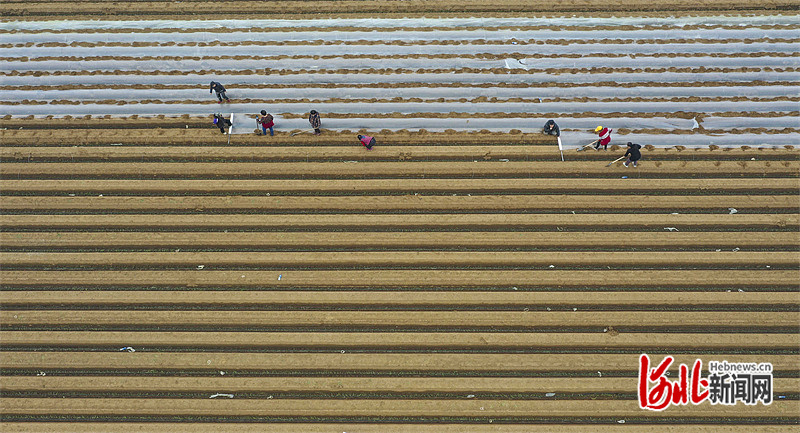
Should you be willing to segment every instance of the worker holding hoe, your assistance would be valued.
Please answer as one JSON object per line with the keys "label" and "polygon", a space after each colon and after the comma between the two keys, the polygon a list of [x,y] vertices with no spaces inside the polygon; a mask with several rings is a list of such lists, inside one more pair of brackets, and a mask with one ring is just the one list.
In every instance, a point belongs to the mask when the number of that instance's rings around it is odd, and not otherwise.
{"label": "worker holding hoe", "polygon": [[607,150],[607,147],[611,140],[611,134],[612,130],[608,128],[601,126],[597,126],[594,132],[598,133],[599,138],[596,142],[594,146],[595,150],[599,150],[600,146],[603,146],[604,150]]}
{"label": "worker holding hoe", "polygon": [[623,164],[625,167],[629,167],[629,164],[632,163],[633,167],[637,167],[637,162],[641,157],[640,148],[641,150],[641,145],[632,143],[631,141],[627,143],[628,148],[625,154],[628,158]]}

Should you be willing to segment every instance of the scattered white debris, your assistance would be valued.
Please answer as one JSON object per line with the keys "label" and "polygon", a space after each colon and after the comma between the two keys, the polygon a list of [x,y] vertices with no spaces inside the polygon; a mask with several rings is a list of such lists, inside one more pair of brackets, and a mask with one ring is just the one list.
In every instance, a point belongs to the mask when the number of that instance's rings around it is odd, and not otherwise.
{"label": "scattered white debris", "polygon": [[785,399],[786,397],[785,395],[781,395],[777,397],[780,399]]}
{"label": "scattered white debris", "polygon": [[512,287],[513,290],[517,291],[519,289],[516,287]]}
{"label": "scattered white debris", "polygon": [[623,176],[620,178],[624,179],[628,179],[628,176]]}
{"label": "scattered white debris", "polygon": [[347,161],[343,161],[346,163],[355,163],[359,162],[354,160],[351,160]]}
{"label": "scattered white debris", "polygon": [[175,251],[176,253],[181,251],[179,250],[181,249],[176,249]]}
{"label": "scattered white debris", "polygon": [[770,265],[766,265],[766,268],[771,268],[771,266]]}
{"label": "scattered white debris", "polygon": [[549,268],[555,268],[555,265],[549,265]]}
{"label": "scattered white debris", "polygon": [[693,125],[692,124],[692,129],[700,128],[699,127],[699,123],[697,121],[696,117],[692,119]]}
{"label": "scattered white debris", "polygon": [[548,311],[552,311],[550,307],[546,307],[547,312]]}
{"label": "scattered white debris", "polygon": [[608,332],[608,328],[607,327],[603,329],[603,331],[604,333]]}
{"label": "scattered white debris", "polygon": [[571,309],[574,311],[575,311],[579,310],[576,308]]}
{"label": "scattered white debris", "polygon": [[597,372],[599,377],[602,377],[602,375],[601,371],[599,371]]}
{"label": "scattered white debris", "polygon": [[483,411],[484,409],[484,407],[480,407],[480,410]]}
{"label": "scattered white debris", "polygon": [[346,351],[344,350],[339,351],[342,353],[340,354],[345,354]]}
{"label": "scattered white debris", "polygon": [[555,395],[555,393],[554,392],[550,392],[545,394],[546,397],[554,397]]}
{"label": "scattered white debris", "polygon": [[122,143],[110,143],[111,146],[121,146],[124,144]]}
{"label": "scattered white debris", "polygon": [[274,396],[270,395],[266,398],[269,399],[273,399],[273,397]]}
{"label": "scattered white debris", "polygon": [[46,373],[42,371],[42,372],[37,373],[37,376],[46,376]]}
{"label": "scattered white debris", "polygon": [[509,159],[499,159],[500,162],[509,162]]}
{"label": "scattered white debris", "polygon": [[736,252],[740,251],[740,248],[737,247],[733,249],[732,252]]}
{"label": "scattered white debris", "polygon": [[679,213],[678,212],[675,212],[671,213],[671,215],[679,215]]}
{"label": "scattered white debris", "polygon": [[280,274],[277,279],[279,282],[282,278],[282,274]]}
{"label": "scattered white debris", "polygon": [[132,347],[128,346],[120,349],[120,351],[125,351],[130,353],[135,352],[135,349]]}
{"label": "scattered white debris", "polygon": [[221,397],[226,397],[232,399],[234,398],[234,395],[232,394],[217,393],[210,396],[211,399]]}
{"label": "scattered white debris", "polygon": [[98,197],[103,197],[103,194],[99,194]]}
{"label": "scattered white debris", "polygon": [[75,194],[67,194],[71,197],[75,197],[77,195]]}
{"label": "scattered white debris", "polygon": [[721,249],[716,249],[716,252],[721,252]]}
{"label": "scattered white debris", "polygon": [[739,292],[743,293],[745,291],[741,289],[738,289],[738,293]]}
{"label": "scattered white debris", "polygon": [[618,420],[617,422],[621,424],[624,424],[625,422],[624,418],[623,420]]}
{"label": "scattered white debris", "polygon": [[729,214],[733,214],[738,213],[738,210],[734,208],[728,208],[729,212]]}
{"label": "scattered white debris", "polygon": [[221,371],[219,372],[221,376],[224,376],[226,373],[223,371]]}
{"label": "scattered white debris", "polygon": [[470,394],[465,397],[467,398],[473,398],[477,397],[473,394]]}
{"label": "scattered white debris", "polygon": [[197,269],[200,270],[204,269],[205,266],[203,265],[199,265],[198,264]]}
{"label": "scattered white debris", "polygon": [[757,158],[753,157],[752,156],[751,161],[755,161],[756,159]]}
{"label": "scattered white debris", "polygon": [[664,227],[664,230],[667,230],[671,232],[674,231],[680,231],[675,227]]}
{"label": "scattered white debris", "polygon": [[529,311],[529,307],[528,309],[527,307],[523,309],[523,311],[528,312]]}
{"label": "scattered white debris", "polygon": [[571,214],[576,214],[576,212],[574,211],[570,211],[573,213]]}

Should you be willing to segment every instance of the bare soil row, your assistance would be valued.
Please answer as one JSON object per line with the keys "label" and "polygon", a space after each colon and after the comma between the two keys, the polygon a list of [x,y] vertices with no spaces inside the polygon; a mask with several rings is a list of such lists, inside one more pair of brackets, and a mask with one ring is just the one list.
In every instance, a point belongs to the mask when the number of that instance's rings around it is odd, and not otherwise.
{"label": "bare soil row", "polygon": [[226,9],[220,10],[214,2],[196,1],[178,3],[159,1],[140,1],[123,3],[102,1],[84,2],[62,1],[55,10],[50,2],[10,2],[4,10],[3,19],[30,19],[39,20],[43,17],[57,17],[61,19],[83,19],[90,17],[108,19],[170,19],[191,17],[197,19],[255,19],[355,17],[375,15],[386,17],[412,17],[434,13],[440,16],[473,16],[477,14],[486,14],[494,16],[528,16],[532,13],[552,15],[568,12],[590,13],[600,16],[613,16],[617,13],[629,14],[645,13],[649,16],[661,14],[669,17],[671,13],[680,12],[686,15],[696,15],[705,12],[741,14],[746,11],[756,11],[762,14],[766,11],[795,10],[795,4],[788,0],[771,0],[757,4],[743,0],[717,0],[700,4],[683,0],[658,0],[646,3],[629,0],[619,0],[611,3],[594,0],[583,0],[566,4],[542,4],[521,2],[514,0],[502,0],[489,4],[477,0],[426,2],[388,2],[375,0],[363,1],[327,1],[310,2],[300,1],[277,1],[266,11],[258,1],[237,1],[229,2]]}
{"label": "bare soil row", "polygon": [[795,269],[800,261],[800,252],[747,252],[744,264],[741,255],[731,251],[719,252],[649,252],[645,258],[634,252],[528,252],[522,256],[516,252],[352,252],[340,251],[336,252],[258,252],[242,253],[220,252],[187,252],[65,253],[0,253],[0,259],[5,269],[34,270],[38,268],[99,270],[118,269],[146,269],[183,270],[200,268],[205,270],[240,269],[262,270],[351,269],[409,268],[418,269],[475,269],[479,268],[500,269],[595,268],[634,269],[643,270],[655,268],[700,269],[742,268],[763,269]]}
{"label": "bare soil row", "polygon": [[[328,32],[332,33],[365,31],[363,27],[349,26],[326,27],[320,26],[264,27],[252,27],[186,28],[143,28],[132,26],[124,29],[80,29],[81,33],[91,34],[104,33],[114,34],[121,33],[197,33],[222,34],[234,32],[260,33],[267,30],[271,33],[313,32]],[[709,24],[660,25],[649,24],[633,25],[604,25],[588,26],[578,24],[569,26],[557,25],[510,25],[506,26],[486,25],[458,28],[463,29],[479,29],[485,31],[513,30],[518,31],[553,30],[588,31],[600,30],[631,31],[644,30],[648,31],[659,30],[741,30],[739,25]],[[12,46],[43,47],[88,46],[133,46],[137,47],[154,46],[204,46],[210,42],[177,42],[173,41],[157,42],[117,42],[110,41],[106,42],[78,42],[64,43],[58,42],[15,44],[0,44],[0,48],[7,48]],[[426,32],[453,31],[454,27],[436,26],[391,26],[387,24],[380,28],[380,32],[398,32],[405,31]],[[0,29],[0,34],[70,34],[76,31],[72,29],[62,29],[55,28],[42,30],[20,29]],[[776,24],[764,25],[750,24],[747,28],[766,30],[781,30],[798,28],[796,25]],[[250,45],[260,45],[266,41],[242,41],[235,44]],[[216,41],[211,43],[218,42],[224,46],[232,44],[228,42]]]}
{"label": "bare soil row", "polygon": [[[729,232],[683,232],[662,227],[659,232],[561,232],[557,230],[542,232],[401,232],[381,232],[359,231],[322,233],[313,231],[305,232],[194,232],[10,232],[0,234],[4,248],[55,250],[69,248],[114,250],[118,249],[173,250],[177,252],[210,249],[244,250],[323,249],[334,251],[361,249],[365,251],[403,249],[452,249],[511,250],[528,251],[540,249],[583,249],[612,250],[626,248],[659,249],[712,249],[773,250],[796,251],[798,240],[796,234],[781,232],[741,232],[733,235]],[[616,217],[619,224],[627,217]],[[614,219],[605,214],[604,220]],[[341,219],[345,220],[349,217],[342,214]]]}
{"label": "bare soil row", "polygon": [[[348,296],[332,291],[168,291],[146,290],[114,291],[49,290],[1,291],[2,309],[43,309],[58,310],[82,308],[100,310],[153,310],[171,306],[178,310],[248,310],[255,311],[308,309],[314,311],[359,309],[366,310],[434,310],[473,311],[506,309],[510,311],[547,310],[571,311],[576,307],[582,310],[646,310],[662,306],[672,306],[674,310],[734,310],[790,307],[798,302],[795,292],[735,291],[648,292],[632,291],[591,292],[584,291],[532,292],[523,288],[488,291],[446,292],[438,291],[383,291],[355,290],[347,292]],[[612,328],[599,335],[582,334],[471,333],[457,336],[433,333],[380,333],[380,340],[366,334],[351,333],[339,334],[330,332],[312,333],[257,333],[264,339],[254,340],[246,335],[220,331],[214,332],[138,334],[135,338],[150,338],[157,344],[179,343],[182,338],[192,341],[216,343],[243,344],[261,341],[279,345],[295,339],[310,344],[337,343],[359,345],[396,342],[432,345],[470,344],[479,342],[498,345],[529,344],[542,346],[577,345],[595,346],[604,344],[625,345],[639,344],[649,339],[635,334],[615,332]],[[690,338],[685,333],[659,335],[657,340],[665,345],[758,346],[763,344],[756,339],[745,339],[742,335],[705,332]],[[58,335],[42,333],[37,331],[16,331],[11,335],[14,343],[23,343],[26,336],[34,338],[35,342],[57,339]],[[789,334],[764,334],[765,338],[773,339],[780,348],[788,346],[799,337]],[[89,331],[75,331],[62,334],[76,340],[95,336]],[[95,334],[98,338],[110,339],[121,334],[112,331]]]}
{"label": "bare soil row", "polygon": [[[459,161],[443,162],[409,161],[399,162],[338,162],[320,163],[316,162],[254,163],[242,162],[220,163],[111,163],[34,163],[10,162],[5,164],[3,176],[6,180],[17,179],[192,179],[305,179],[322,178],[326,179],[407,178],[516,178],[611,177],[626,168],[621,166],[612,169],[595,161],[489,161],[476,162]],[[752,177],[797,177],[800,161],[700,161],[685,160],[681,161],[656,161],[638,166],[636,173],[651,174],[655,177],[666,175],[671,178],[712,176],[717,177]],[[84,199],[78,197],[72,202],[79,203]],[[264,197],[252,199],[255,204]],[[565,172],[576,173],[565,177]],[[622,155],[608,154],[614,158]]]}
{"label": "bare soil row", "polygon": [[[104,194],[109,195],[167,196],[174,195],[269,195],[284,196],[300,194],[363,195],[388,194],[463,194],[468,193],[497,194],[501,192],[520,194],[539,193],[599,194],[613,192],[627,194],[644,190],[652,194],[688,195],[775,194],[793,194],[797,191],[798,179],[771,179],[768,185],[761,179],[661,179],[637,178],[634,185],[629,179],[605,179],[599,184],[597,179],[581,179],[417,179],[409,179],[399,183],[395,180],[382,179],[360,180],[182,180],[176,181],[134,180],[8,180],[3,182],[3,195],[44,195],[48,196],[73,194],[92,195]],[[500,153],[490,156],[496,158],[511,156]]]}
{"label": "bare soil row", "polygon": [[[320,214],[253,215],[242,214],[220,215],[64,215],[51,214],[33,215],[0,215],[0,226],[7,232],[21,231],[10,235],[0,235],[0,239],[19,247],[24,246],[12,238],[23,239],[31,235],[20,232],[56,232],[60,231],[113,232],[204,232],[208,234],[225,230],[244,231],[248,233],[290,231],[294,234],[303,232],[392,231],[416,232],[425,231],[472,232],[476,239],[491,235],[487,232],[517,232],[515,236],[524,236],[525,232],[550,232],[575,231],[591,237],[590,232],[604,232],[592,238],[595,243],[605,236],[618,241],[625,232],[637,232],[635,237],[646,236],[645,232],[665,232],[664,227],[673,227],[670,238],[678,247],[696,234],[678,234],[682,232],[706,232],[705,236],[728,236],[718,232],[740,232],[737,239],[746,242],[746,232],[787,232],[800,224],[800,214],[751,214],[729,212],[721,214],[682,214],[675,212],[654,217],[650,214],[629,214],[622,220],[595,213],[536,214],[482,213],[467,214],[363,215]],[[783,233],[774,233],[776,237],[788,237]],[[36,237],[30,237],[32,245],[36,245]]]}

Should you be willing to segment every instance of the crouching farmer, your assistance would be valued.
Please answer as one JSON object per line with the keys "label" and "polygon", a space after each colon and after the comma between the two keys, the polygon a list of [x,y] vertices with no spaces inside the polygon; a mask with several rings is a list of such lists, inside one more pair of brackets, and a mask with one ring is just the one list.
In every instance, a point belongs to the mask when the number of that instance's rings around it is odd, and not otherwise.
{"label": "crouching farmer", "polygon": [[362,135],[358,135],[357,137],[364,146],[369,150],[373,149],[372,148],[376,143],[375,138],[373,137]]}
{"label": "crouching farmer", "polygon": [[557,124],[552,119],[547,121],[543,128],[543,133],[550,135],[559,136],[560,136],[560,130]]}
{"label": "crouching farmer", "polygon": [[213,124],[219,128],[221,133],[226,133],[225,128],[230,127],[232,124],[229,120],[225,118],[220,114],[214,114],[214,117]]}

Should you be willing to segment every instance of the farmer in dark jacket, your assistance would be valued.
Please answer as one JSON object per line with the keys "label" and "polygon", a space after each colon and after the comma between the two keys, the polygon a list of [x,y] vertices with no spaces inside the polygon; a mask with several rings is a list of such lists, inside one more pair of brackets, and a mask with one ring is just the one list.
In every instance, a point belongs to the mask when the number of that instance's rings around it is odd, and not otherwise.
{"label": "farmer in dark jacket", "polygon": [[543,133],[550,135],[560,136],[560,130],[557,124],[552,119],[547,121],[543,129]]}
{"label": "farmer in dark jacket", "polygon": [[213,122],[215,126],[217,126],[220,130],[220,132],[224,134],[226,132],[224,128],[229,127],[232,125],[230,121],[222,116],[221,114],[214,114],[214,118]]}
{"label": "farmer in dark jacket", "polygon": [[628,148],[626,152],[625,156],[628,156],[627,160],[623,163],[627,168],[632,161],[634,167],[637,167],[637,162],[641,157],[640,148],[641,150],[641,145],[628,142],[627,144]]}
{"label": "farmer in dark jacket", "polygon": [[212,81],[210,84],[210,93],[216,90],[216,96],[218,97],[219,103],[222,103],[223,97],[228,103],[230,100],[226,95],[226,88],[222,84],[218,82]]}
{"label": "farmer in dark jacket", "polygon": [[319,135],[321,132],[320,130],[321,122],[319,113],[315,110],[311,110],[310,112],[309,119],[308,119],[311,125],[314,129],[314,131],[315,135]]}

